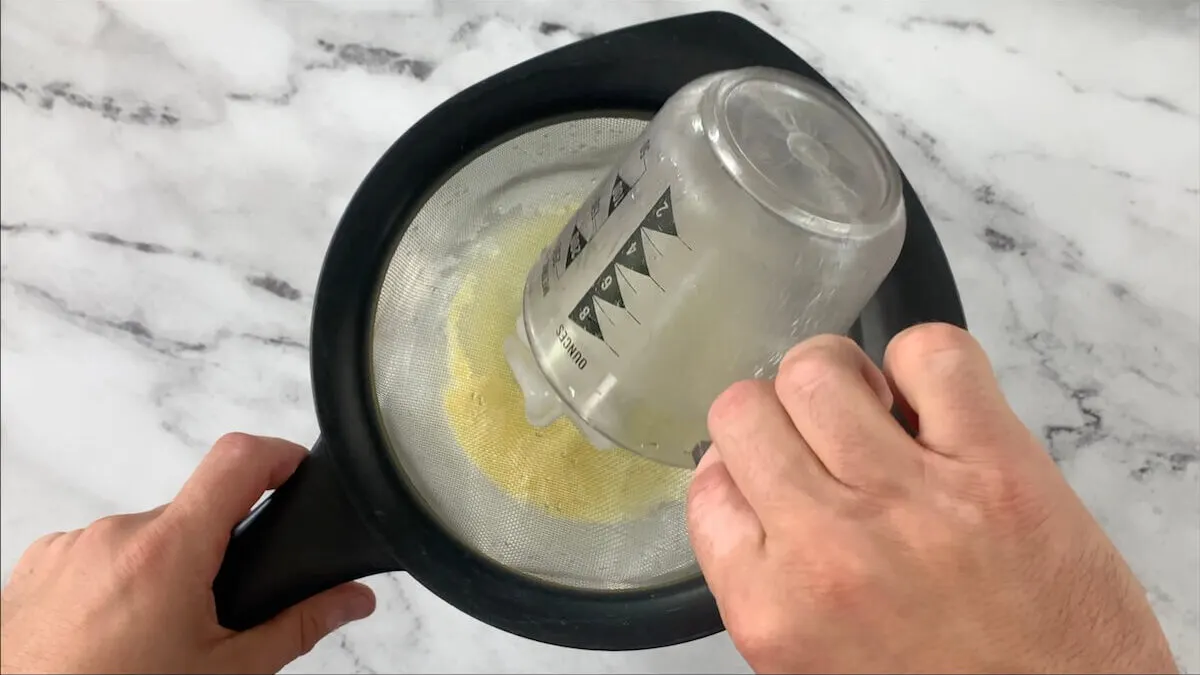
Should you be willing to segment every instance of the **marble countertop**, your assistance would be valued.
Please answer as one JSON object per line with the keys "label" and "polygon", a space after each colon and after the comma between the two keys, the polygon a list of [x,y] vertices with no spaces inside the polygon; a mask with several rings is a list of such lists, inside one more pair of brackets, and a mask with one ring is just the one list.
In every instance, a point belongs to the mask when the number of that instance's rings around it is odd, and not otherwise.
{"label": "marble countertop", "polygon": [[[590,34],[657,17],[712,7],[737,11],[772,32],[829,76],[880,131],[926,203],[956,273],[971,327],[993,356],[1005,389],[1142,579],[1183,668],[1200,672],[1200,193],[1200,4],[1193,2],[859,2],[445,1],[377,3],[291,2],[134,2],[13,0],[4,2],[0,53],[2,410],[2,564],[5,576],[25,546],[43,532],[78,527],[111,512],[147,509],[169,499],[219,433],[236,429],[311,441],[317,434],[308,379],[307,335],[313,291],[325,247],[350,193],[387,146],[422,114],[461,88],[518,61]],[[402,574],[371,578],[381,601],[375,617],[338,632],[290,668],[294,671],[743,671],[747,668],[724,635],[664,650],[614,654],[579,652],[541,645],[495,631],[447,606]]]}

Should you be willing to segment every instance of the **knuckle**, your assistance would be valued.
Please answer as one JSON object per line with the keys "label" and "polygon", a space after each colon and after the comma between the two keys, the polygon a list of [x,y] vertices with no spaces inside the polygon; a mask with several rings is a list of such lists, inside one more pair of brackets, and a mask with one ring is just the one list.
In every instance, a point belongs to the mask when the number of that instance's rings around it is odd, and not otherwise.
{"label": "knuckle", "polygon": [[937,565],[945,565],[947,569],[957,565],[956,558],[964,545],[963,534],[973,530],[980,524],[975,511],[970,509],[965,512],[959,509],[954,518],[913,518],[902,530],[904,535],[924,561]]}
{"label": "knuckle", "polygon": [[979,466],[969,472],[969,477],[965,482],[965,489],[967,496],[977,503],[982,503],[990,508],[1001,508],[1006,505],[1021,501],[1024,490],[1021,479],[1014,472],[1003,466]]}
{"label": "knuckle", "polygon": [[318,613],[309,611],[302,614],[297,635],[298,643],[297,655],[308,654],[325,634],[325,625]]}
{"label": "knuckle", "polygon": [[868,594],[871,583],[871,572],[868,565],[861,556],[847,553],[828,555],[810,571],[810,592],[814,601],[822,606],[844,610],[860,605]]}
{"label": "knuckle", "polygon": [[695,522],[699,514],[709,509],[721,500],[724,494],[726,477],[719,471],[709,468],[694,475],[692,482],[688,489],[688,508],[689,517]]}
{"label": "knuckle", "polygon": [[127,576],[140,576],[147,570],[159,567],[164,547],[162,543],[151,538],[137,537],[128,542],[121,549],[116,559],[117,569]]}
{"label": "knuckle", "polygon": [[53,546],[65,537],[64,533],[56,532],[44,535],[32,542],[18,560],[14,567],[13,576],[17,576],[22,573],[36,569],[47,556],[52,556]]}
{"label": "knuckle", "polygon": [[123,517],[119,515],[103,517],[89,524],[83,531],[82,536],[86,537],[90,540],[108,540],[118,535],[124,528],[125,521]]}
{"label": "knuckle", "polygon": [[240,432],[231,432],[223,435],[214,443],[211,452],[236,464],[246,460],[253,454],[253,448],[257,440],[254,436]]}
{"label": "knuckle", "polygon": [[834,571],[827,571],[812,581],[812,591],[815,598],[829,606],[844,607],[856,598],[862,591],[865,584],[861,576],[845,569],[841,569]]}
{"label": "knuckle", "polygon": [[845,335],[831,334],[821,334],[812,337],[804,341],[792,349],[793,352],[807,348],[826,349],[839,352],[843,351],[859,349],[858,344]]}
{"label": "knuckle", "polygon": [[122,547],[119,557],[119,567],[127,573],[136,574],[149,570],[159,569],[167,565],[176,549],[177,539],[159,527],[147,526],[137,533]]}
{"label": "knuckle", "polygon": [[983,512],[993,518],[1005,522],[1023,525],[1041,517],[1041,511],[1038,507],[1039,501],[1029,481],[1018,472],[1005,469],[992,469],[985,472],[979,483],[982,501],[985,505]]}
{"label": "knuckle", "polygon": [[847,492],[832,501],[830,505],[830,512],[847,521],[857,523],[867,523],[876,522],[885,517],[891,512],[897,504],[902,502],[905,492],[901,490],[876,492],[858,488]]}
{"label": "knuckle", "polygon": [[748,410],[758,404],[763,395],[763,382],[754,380],[744,380],[734,383],[719,395],[710,408],[708,418],[708,427],[715,435],[717,429],[723,429],[729,421],[740,417]]}
{"label": "knuckle", "polygon": [[79,532],[77,541],[82,550],[95,554],[106,555],[110,561],[121,552],[128,531],[126,515],[114,515],[101,518],[93,522]]}
{"label": "knuckle", "polygon": [[717,489],[723,483],[724,477],[720,468],[721,461],[719,460],[703,467],[693,475],[692,481],[689,487],[689,493],[694,495],[705,494]]}
{"label": "knuckle", "polygon": [[1049,510],[1045,506],[1045,500],[1041,499],[1034,480],[1023,471],[1007,466],[975,466],[957,478],[955,487],[958,499],[957,518],[973,525],[984,524],[1004,530],[1026,531],[1034,529],[1049,516]]}
{"label": "knuckle", "polygon": [[913,326],[901,332],[892,339],[887,349],[893,358],[905,362],[922,362],[934,355],[945,355],[962,358],[974,357],[981,352],[981,348],[972,336],[965,330],[953,325],[944,323],[926,323]]}
{"label": "knuckle", "polygon": [[837,374],[839,370],[838,354],[841,348],[837,346],[824,343],[814,344],[810,341],[795,348],[785,357],[775,384],[777,392],[782,395],[786,393],[811,391],[821,386]]}
{"label": "knuckle", "polygon": [[39,552],[46,550],[53,544],[65,536],[64,532],[54,532],[42,536],[33,541],[27,549],[27,554]]}
{"label": "knuckle", "polygon": [[778,664],[785,660],[792,641],[787,634],[788,624],[786,618],[776,617],[772,611],[743,611],[731,608],[725,621],[727,629],[738,650],[748,662],[755,665],[757,669],[771,669],[770,664]]}

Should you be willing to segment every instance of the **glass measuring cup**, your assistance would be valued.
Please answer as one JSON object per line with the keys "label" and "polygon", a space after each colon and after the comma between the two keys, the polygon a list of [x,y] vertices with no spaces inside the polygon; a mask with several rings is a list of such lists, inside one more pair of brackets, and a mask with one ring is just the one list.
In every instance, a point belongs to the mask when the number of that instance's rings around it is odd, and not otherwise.
{"label": "glass measuring cup", "polygon": [[845,333],[895,263],[904,240],[905,214],[899,168],[869,125],[842,100],[815,83],[788,72],[760,67],[720,72],[692,81],[668,100],[619,166],[601,183],[531,269],[525,285],[522,315],[503,349],[523,393],[530,422],[541,427],[566,414],[597,448],[619,446],[670,465],[692,467],[705,446],[707,409],[722,390],[739,379],[773,377],[783,354],[795,343],[818,333]]}

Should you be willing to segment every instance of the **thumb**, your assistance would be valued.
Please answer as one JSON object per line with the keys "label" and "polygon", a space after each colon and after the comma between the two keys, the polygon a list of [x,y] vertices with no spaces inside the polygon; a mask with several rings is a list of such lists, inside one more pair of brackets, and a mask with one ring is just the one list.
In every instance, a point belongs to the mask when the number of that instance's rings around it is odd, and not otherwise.
{"label": "thumb", "polygon": [[287,609],[267,622],[234,637],[232,647],[237,663],[248,671],[274,673],[295,659],[309,652],[322,638],[348,623],[368,616],[375,610],[375,596],[370,588],[360,583],[350,582],[336,587],[309,598]]}

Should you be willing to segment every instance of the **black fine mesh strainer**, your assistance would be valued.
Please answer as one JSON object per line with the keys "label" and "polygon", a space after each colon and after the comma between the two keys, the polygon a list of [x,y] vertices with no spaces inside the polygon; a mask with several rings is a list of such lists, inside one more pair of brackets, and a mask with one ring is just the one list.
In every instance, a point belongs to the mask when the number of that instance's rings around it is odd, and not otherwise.
{"label": "black fine mesh strainer", "polygon": [[[343,581],[379,572],[402,570],[463,611],[505,630],[545,642],[594,649],[636,649],[677,643],[718,632],[722,622],[687,543],[684,502],[691,471],[658,464],[623,450],[596,451],[566,419],[540,429],[526,424],[523,399],[503,357],[502,342],[517,320],[525,276],[541,251],[634,141],[658,108],[680,87],[705,73],[757,65],[785,69],[830,86],[794,53],[752,25],[732,15],[709,13],[658,21],[582,41],[516,66],[462,92],[427,115],[388,150],[354,196],[334,236],[318,284],[311,345],[314,392],[322,437],[297,473],[237,528],[214,588],[221,623],[237,630],[257,624],[291,604]],[[964,324],[952,275],[920,202],[905,182],[909,230],[899,261],[860,319],[855,337],[877,358],[889,338],[911,324],[931,320]]]}

